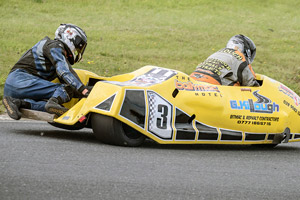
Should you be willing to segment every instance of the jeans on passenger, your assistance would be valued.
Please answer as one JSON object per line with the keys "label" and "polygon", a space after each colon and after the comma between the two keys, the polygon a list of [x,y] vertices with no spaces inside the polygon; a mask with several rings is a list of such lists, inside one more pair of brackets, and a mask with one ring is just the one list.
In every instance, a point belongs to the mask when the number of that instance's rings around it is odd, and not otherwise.
{"label": "jeans on passenger", "polygon": [[70,99],[65,89],[63,84],[57,83],[53,83],[36,76],[30,74],[24,70],[18,69],[9,74],[6,80],[4,88],[4,96],[10,96],[14,98],[23,99],[31,104],[31,109],[41,111],[45,111],[45,107],[46,101],[52,97],[60,97],[64,102],[68,102]]}

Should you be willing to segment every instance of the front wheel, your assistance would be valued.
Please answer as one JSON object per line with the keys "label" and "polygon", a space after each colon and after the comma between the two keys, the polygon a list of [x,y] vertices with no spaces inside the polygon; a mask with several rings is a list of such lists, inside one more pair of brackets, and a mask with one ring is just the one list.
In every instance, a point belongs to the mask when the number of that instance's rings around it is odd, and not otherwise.
{"label": "front wheel", "polygon": [[126,124],[112,117],[107,116],[98,114],[94,112],[91,116],[91,122],[93,131],[97,139],[98,139],[102,142],[107,144],[111,144],[121,146],[131,146],[129,147],[139,146],[143,143],[145,139],[145,135],[142,134]]}

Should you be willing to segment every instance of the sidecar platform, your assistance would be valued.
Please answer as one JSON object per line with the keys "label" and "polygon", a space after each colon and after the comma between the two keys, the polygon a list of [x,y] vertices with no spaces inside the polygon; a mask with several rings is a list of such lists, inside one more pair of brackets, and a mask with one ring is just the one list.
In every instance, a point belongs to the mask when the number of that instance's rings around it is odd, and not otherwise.
{"label": "sidecar platform", "polygon": [[20,109],[20,110],[22,114],[21,118],[26,118],[35,120],[46,121],[52,123],[50,122],[54,122],[54,118],[55,116],[54,114],[50,114],[45,112],[33,110],[27,109]]}

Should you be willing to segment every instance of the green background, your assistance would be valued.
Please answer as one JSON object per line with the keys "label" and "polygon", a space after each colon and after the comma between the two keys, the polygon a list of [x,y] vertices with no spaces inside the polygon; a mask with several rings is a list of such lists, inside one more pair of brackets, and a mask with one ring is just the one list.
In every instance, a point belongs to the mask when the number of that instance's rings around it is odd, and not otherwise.
{"label": "green background", "polygon": [[[228,1],[224,0],[124,0],[93,0],[89,1],[73,0],[0,0],[0,97],[2,101],[4,83],[9,71],[25,51],[31,47],[46,35],[53,39],[55,31],[60,23],[72,23],[81,27],[88,36],[88,45],[82,61],[73,67],[89,70],[103,76],[110,76],[129,72],[137,69],[145,65],[153,65],[180,70],[190,74],[196,66],[214,52],[224,47],[231,36],[241,33],[251,38],[257,46],[257,54],[252,66],[256,73],[264,74],[283,83],[300,94],[300,1],[268,0],[239,1],[235,0]],[[1,100],[0,107],[0,113],[5,111]]]}

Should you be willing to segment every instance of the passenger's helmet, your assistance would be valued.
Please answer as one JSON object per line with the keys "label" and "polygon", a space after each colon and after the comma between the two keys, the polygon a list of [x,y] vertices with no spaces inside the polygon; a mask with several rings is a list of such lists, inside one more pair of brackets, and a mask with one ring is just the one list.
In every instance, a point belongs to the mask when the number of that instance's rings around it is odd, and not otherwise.
{"label": "passenger's helmet", "polygon": [[55,39],[59,40],[64,43],[65,48],[66,46],[67,53],[67,57],[71,65],[80,61],[84,53],[85,49],[87,45],[87,37],[84,31],[79,27],[75,25],[71,24],[61,24],[58,28],[55,33]]}
{"label": "passenger's helmet", "polygon": [[252,63],[255,57],[256,53],[256,47],[253,41],[249,38],[248,37],[241,34],[231,37],[226,46],[226,48],[229,48],[237,50],[244,54],[249,63]]}

